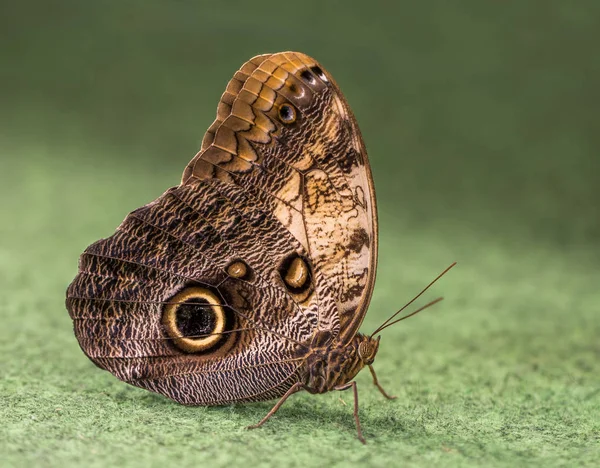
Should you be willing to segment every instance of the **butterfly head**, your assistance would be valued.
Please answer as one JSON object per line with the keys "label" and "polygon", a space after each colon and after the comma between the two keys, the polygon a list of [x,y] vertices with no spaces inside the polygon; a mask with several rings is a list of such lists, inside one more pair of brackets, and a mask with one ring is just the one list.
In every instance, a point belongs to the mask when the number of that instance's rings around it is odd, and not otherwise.
{"label": "butterfly head", "polygon": [[360,337],[363,339],[359,342],[358,349],[358,355],[362,362],[366,365],[371,365],[374,361],[379,346],[380,336],[376,338],[369,336],[364,335]]}

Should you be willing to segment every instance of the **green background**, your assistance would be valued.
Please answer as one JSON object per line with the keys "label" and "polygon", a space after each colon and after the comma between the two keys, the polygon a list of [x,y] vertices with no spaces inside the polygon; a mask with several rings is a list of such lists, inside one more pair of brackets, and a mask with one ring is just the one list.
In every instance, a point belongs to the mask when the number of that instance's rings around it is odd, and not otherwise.
{"label": "green background", "polygon": [[[343,466],[351,464],[378,466],[583,466],[600,460],[600,139],[598,116],[600,69],[600,3],[595,1],[394,2],[304,1],[300,2],[84,1],[0,2],[0,210],[0,369],[0,454],[1,466],[238,466]],[[242,63],[256,54],[292,49],[314,56],[335,76],[359,120],[370,155],[379,199],[381,241],[378,280],[363,330],[369,332],[454,260],[460,263],[426,297],[445,296],[445,301],[417,317],[385,331],[375,365],[383,386],[400,397],[394,403],[383,400],[365,372],[357,377],[366,447],[356,441],[350,394],[295,395],[263,429],[247,432],[244,427],[258,421],[271,406],[271,402],[215,408],[188,408],[127,385],[93,366],[79,350],[64,303],[64,290],[76,272],[78,255],[88,244],[111,233],[129,211],[148,202],[179,181],[184,166],[195,153],[227,81]]]}

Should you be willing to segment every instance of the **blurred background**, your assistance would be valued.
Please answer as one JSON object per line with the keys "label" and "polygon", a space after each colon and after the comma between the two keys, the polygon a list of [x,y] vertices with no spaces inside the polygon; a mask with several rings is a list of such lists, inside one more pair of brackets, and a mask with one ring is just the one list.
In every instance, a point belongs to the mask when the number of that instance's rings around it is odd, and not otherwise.
{"label": "blurred background", "polygon": [[[461,2],[460,7],[446,2],[397,3],[393,10],[381,3],[308,2],[302,7],[253,7],[243,2],[225,2],[218,7],[191,1],[162,2],[2,1],[2,64],[0,75],[2,164],[45,165],[74,175],[103,169],[125,173],[139,165],[149,169],[162,188],[177,182],[182,168],[195,152],[206,128],[214,119],[216,104],[229,78],[242,63],[256,54],[284,50],[300,50],[316,57],[337,77],[357,116],[370,152],[382,213],[382,229],[401,219],[417,229],[436,229],[451,236],[454,232],[521,243],[551,244],[562,249],[596,247],[600,233],[598,207],[600,184],[596,108],[600,59],[593,51],[600,7],[594,2],[580,2],[577,7],[560,2]],[[139,200],[121,200],[129,208],[147,200],[143,194]],[[119,190],[116,183],[106,189]]]}
{"label": "blurred background", "polygon": [[[579,402],[570,417],[581,428],[590,404],[598,409],[600,312],[600,130],[598,123],[600,68],[600,3],[592,1],[416,2],[250,2],[29,0],[20,2],[0,1],[0,263],[1,305],[6,322],[0,337],[5,391],[29,403],[13,405],[15,426],[30,405],[52,402],[72,392],[73,369],[94,383],[95,388],[113,388],[112,377],[93,368],[78,349],[64,305],[64,290],[76,273],[77,257],[89,243],[111,234],[128,212],[148,202],[179,181],[183,169],[199,148],[204,133],[215,117],[217,102],[231,76],[250,57],[263,53],[297,49],[318,59],[336,77],[360,124],[372,164],[379,205],[381,242],[378,281],[365,328],[375,327],[455,259],[459,264],[432,291],[447,298],[440,306],[385,332],[379,357],[389,385],[418,402],[419,393],[410,394],[411,385],[457,391],[513,387],[517,408],[527,392],[567,402]],[[551,453],[553,441],[544,439]]]}

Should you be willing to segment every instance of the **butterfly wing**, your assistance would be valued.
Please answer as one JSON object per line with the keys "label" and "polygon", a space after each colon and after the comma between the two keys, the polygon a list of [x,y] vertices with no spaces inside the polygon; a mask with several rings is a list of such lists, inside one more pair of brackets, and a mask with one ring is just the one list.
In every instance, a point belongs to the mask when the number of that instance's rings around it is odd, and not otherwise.
{"label": "butterfly wing", "polygon": [[294,382],[304,379],[303,358],[316,331],[327,331],[342,341],[354,335],[364,316],[374,281],[377,239],[374,196],[366,152],[356,123],[336,84],[313,59],[301,54],[283,53],[254,57],[239,70],[229,84],[218,107],[217,118],[204,137],[201,152],[187,165],[181,185],[170,189],[157,200],[131,213],[112,236],[92,244],[81,256],[78,275],[68,289],[67,304],[81,348],[98,365],[126,381],[188,404],[212,404],[269,399],[282,395]]}
{"label": "butterfly wing", "polygon": [[[265,200],[282,224],[308,251],[316,273],[316,287],[323,304],[319,316],[321,328],[329,330],[343,342],[347,342],[357,331],[366,312],[374,284],[377,256],[377,218],[374,188],[365,145],[353,114],[335,81],[315,60],[301,53],[287,52],[256,57],[241,68],[245,73],[231,81],[220,103],[218,117],[203,141],[203,148],[189,164],[184,173],[182,183],[216,177],[252,189],[256,197]],[[294,106],[296,117],[293,123],[283,123],[279,111],[285,104]]]}

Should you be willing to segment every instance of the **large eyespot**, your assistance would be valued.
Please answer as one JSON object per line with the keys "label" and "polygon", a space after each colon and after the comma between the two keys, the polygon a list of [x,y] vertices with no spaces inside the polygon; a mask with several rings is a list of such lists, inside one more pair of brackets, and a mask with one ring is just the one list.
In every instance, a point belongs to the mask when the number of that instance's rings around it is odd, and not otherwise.
{"label": "large eyespot", "polygon": [[181,291],[170,299],[163,312],[162,322],[168,334],[173,340],[174,344],[182,350],[190,353],[208,350],[218,344],[221,340],[226,327],[227,317],[219,299],[214,293],[207,289],[199,287],[190,287]]}
{"label": "large eyespot", "polygon": [[292,105],[286,104],[282,104],[279,109],[279,117],[282,122],[286,124],[290,124],[296,121],[296,111]]}
{"label": "large eyespot", "polygon": [[298,300],[303,301],[312,293],[312,274],[308,262],[302,257],[297,254],[293,254],[285,259],[278,270],[284,283],[289,291],[295,295],[296,295]]}

